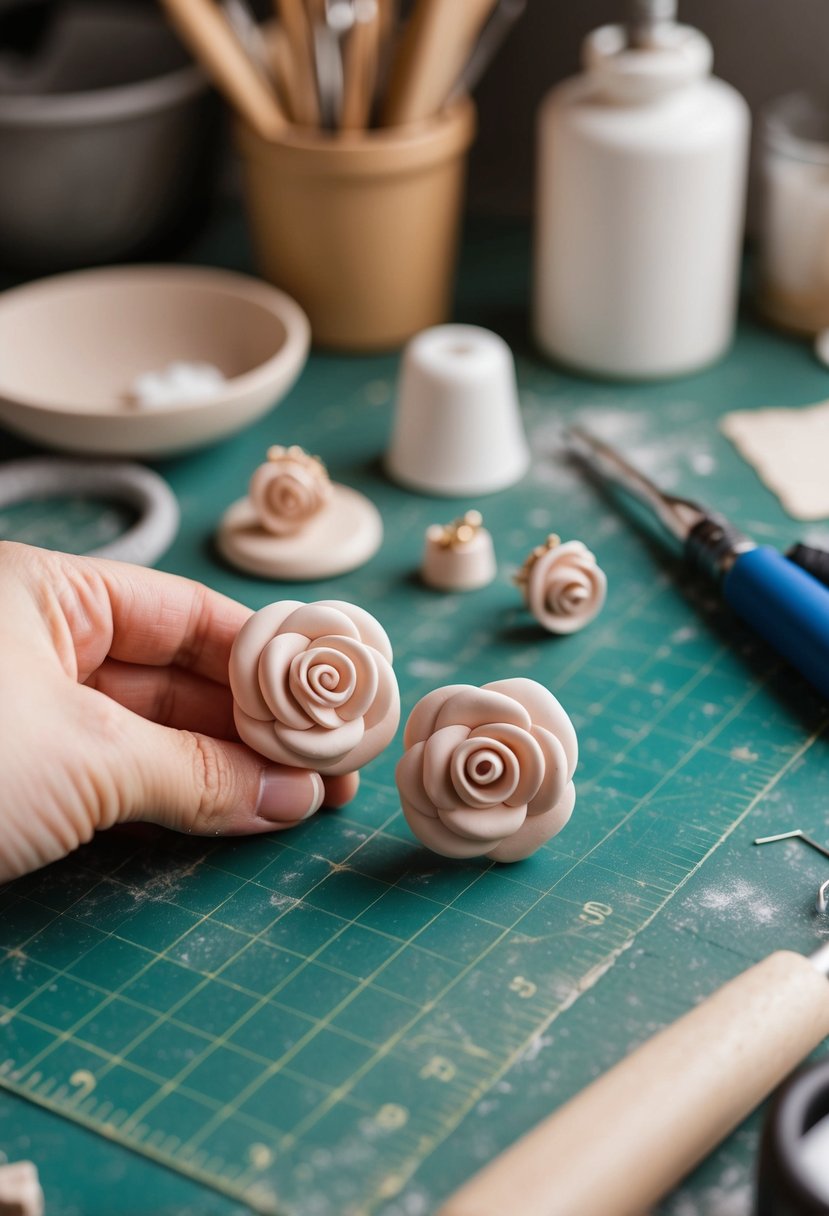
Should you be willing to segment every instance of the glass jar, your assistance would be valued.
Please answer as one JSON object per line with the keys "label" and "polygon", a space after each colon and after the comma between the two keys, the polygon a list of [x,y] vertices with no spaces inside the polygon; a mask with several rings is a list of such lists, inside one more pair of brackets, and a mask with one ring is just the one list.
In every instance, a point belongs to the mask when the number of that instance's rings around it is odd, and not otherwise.
{"label": "glass jar", "polygon": [[778,99],[766,106],[761,118],[763,197],[759,293],[760,307],[769,320],[786,330],[811,335],[829,326],[829,97],[821,99],[797,92]]}

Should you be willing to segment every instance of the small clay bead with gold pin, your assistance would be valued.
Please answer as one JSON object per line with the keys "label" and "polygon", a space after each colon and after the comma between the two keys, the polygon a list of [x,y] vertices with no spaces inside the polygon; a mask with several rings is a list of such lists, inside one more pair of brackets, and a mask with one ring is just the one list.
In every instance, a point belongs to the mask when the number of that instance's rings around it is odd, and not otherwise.
{"label": "small clay bead with gold pin", "polygon": [[483,524],[482,516],[478,511],[470,510],[457,520],[445,525],[432,525],[426,530],[425,544],[421,567],[421,577],[426,584],[438,590],[453,591],[473,590],[486,586],[495,578],[496,564],[492,537]]}

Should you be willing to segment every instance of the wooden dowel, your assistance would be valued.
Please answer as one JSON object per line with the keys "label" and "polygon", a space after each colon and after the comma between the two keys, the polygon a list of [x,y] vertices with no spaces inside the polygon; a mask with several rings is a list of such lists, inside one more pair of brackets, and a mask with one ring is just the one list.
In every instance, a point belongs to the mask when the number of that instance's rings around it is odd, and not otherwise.
{"label": "wooden dowel", "polygon": [[318,127],[320,123],[320,115],[311,31],[308,15],[301,0],[276,0],[276,11],[289,43],[293,62],[294,90],[294,102],[296,109],[297,121],[303,126]]}
{"label": "wooden dowel", "polygon": [[205,69],[215,85],[252,128],[264,139],[274,139],[287,127],[287,120],[276,96],[248,56],[224,14],[212,0],[161,0],[166,13],[182,39]]}
{"label": "wooden dowel", "polygon": [[484,25],[494,6],[496,0],[418,0],[393,60],[386,96],[382,110],[382,125],[393,126],[420,121],[433,116],[443,107],[456,83]]}
{"label": "wooden dowel", "polygon": [[365,18],[358,17],[346,39],[343,54],[344,87],[340,126],[344,131],[365,129],[369,123],[376,85],[380,45],[380,29],[378,9],[375,4],[372,14]]}
{"label": "wooden dowel", "polygon": [[396,34],[398,19],[398,9],[397,0],[378,0],[378,17],[379,55],[381,63],[385,60],[390,48],[392,41]]}
{"label": "wooden dowel", "polygon": [[299,114],[302,106],[298,99],[298,82],[296,72],[296,65],[285,30],[280,24],[274,22],[266,31],[264,35],[268,60],[272,75],[275,80],[283,106],[290,121],[295,124],[300,124]]}

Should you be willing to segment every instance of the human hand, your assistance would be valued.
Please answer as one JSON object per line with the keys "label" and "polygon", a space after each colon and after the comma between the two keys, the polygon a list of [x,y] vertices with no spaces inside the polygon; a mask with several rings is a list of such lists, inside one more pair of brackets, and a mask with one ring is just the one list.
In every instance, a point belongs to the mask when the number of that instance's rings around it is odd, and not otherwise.
{"label": "human hand", "polygon": [[90,839],[94,832],[123,822],[147,821],[194,834],[255,834],[293,826],[323,805],[341,806],[357,792],[356,773],[324,780],[315,772],[272,764],[237,741],[227,677],[230,648],[251,610],[195,582],[123,563],[81,558],[0,541],[0,883],[56,860]]}

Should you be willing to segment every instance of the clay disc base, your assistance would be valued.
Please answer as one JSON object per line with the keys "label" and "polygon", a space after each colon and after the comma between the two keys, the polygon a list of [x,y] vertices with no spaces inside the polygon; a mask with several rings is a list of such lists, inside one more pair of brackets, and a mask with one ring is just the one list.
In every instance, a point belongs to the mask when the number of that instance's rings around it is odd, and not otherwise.
{"label": "clay disc base", "polygon": [[289,581],[313,581],[345,573],[361,566],[375,554],[382,543],[383,531],[381,516],[372,502],[356,490],[333,482],[330,502],[296,535],[278,537],[268,532],[260,525],[251,501],[246,497],[233,503],[224,514],[216,538],[217,547],[222,556],[236,568],[262,578]]}

